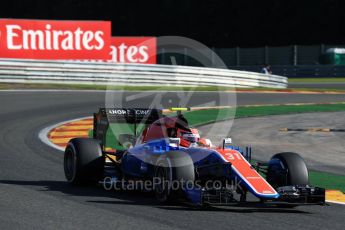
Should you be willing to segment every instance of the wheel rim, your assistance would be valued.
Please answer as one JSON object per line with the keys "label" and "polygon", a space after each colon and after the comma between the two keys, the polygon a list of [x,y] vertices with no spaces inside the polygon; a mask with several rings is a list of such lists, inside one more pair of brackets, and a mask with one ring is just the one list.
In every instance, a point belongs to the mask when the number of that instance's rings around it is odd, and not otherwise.
{"label": "wheel rim", "polygon": [[166,174],[167,174],[165,169],[162,167],[160,167],[157,171],[156,177],[161,181],[158,182],[160,182],[157,186],[157,193],[159,194],[163,194],[165,190],[166,182]]}
{"label": "wheel rim", "polygon": [[168,197],[169,193],[169,179],[170,179],[169,175],[169,171],[163,164],[159,164],[156,170],[155,177],[160,180],[158,184],[155,185],[155,189],[156,197],[161,201],[166,201]]}

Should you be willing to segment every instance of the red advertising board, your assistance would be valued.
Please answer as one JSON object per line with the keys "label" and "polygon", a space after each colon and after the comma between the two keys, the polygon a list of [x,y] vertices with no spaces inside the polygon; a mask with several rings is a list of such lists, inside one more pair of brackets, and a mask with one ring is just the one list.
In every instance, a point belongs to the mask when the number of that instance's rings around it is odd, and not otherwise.
{"label": "red advertising board", "polygon": [[155,37],[112,37],[111,40],[110,62],[123,63],[136,63],[155,64],[156,62],[157,46],[157,42]]}
{"label": "red advertising board", "polygon": [[0,19],[0,58],[52,59],[75,60],[104,60],[109,58],[109,51],[111,35],[111,22],[105,21],[68,21],[46,20],[30,20],[8,19]]}

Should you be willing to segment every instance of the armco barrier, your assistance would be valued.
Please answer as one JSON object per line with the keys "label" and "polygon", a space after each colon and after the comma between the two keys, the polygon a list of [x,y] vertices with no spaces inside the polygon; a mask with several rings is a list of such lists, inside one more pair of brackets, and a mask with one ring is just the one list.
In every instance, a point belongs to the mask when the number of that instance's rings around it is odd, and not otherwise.
{"label": "armco barrier", "polygon": [[261,74],[259,73],[224,69],[193,67],[165,65],[121,64],[90,62],[49,61],[6,59],[0,59],[0,82],[15,83],[55,83],[78,84],[94,84],[103,85],[107,84],[116,85],[153,85],[200,86],[217,86],[240,87],[261,87],[286,88],[287,84],[287,78],[281,76]]}

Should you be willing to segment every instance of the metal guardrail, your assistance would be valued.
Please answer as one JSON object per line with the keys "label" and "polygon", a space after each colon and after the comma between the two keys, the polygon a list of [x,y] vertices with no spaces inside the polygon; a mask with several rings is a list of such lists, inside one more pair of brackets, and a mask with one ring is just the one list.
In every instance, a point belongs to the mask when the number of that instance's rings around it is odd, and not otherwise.
{"label": "metal guardrail", "polygon": [[287,77],[234,70],[209,68],[181,66],[163,65],[121,64],[93,62],[61,61],[52,61],[8,59],[0,59],[0,82],[19,83],[61,83],[72,84],[123,85],[134,85],[138,86],[145,85],[161,85],[190,86],[216,86],[239,87],[262,87],[283,88],[287,87]]}

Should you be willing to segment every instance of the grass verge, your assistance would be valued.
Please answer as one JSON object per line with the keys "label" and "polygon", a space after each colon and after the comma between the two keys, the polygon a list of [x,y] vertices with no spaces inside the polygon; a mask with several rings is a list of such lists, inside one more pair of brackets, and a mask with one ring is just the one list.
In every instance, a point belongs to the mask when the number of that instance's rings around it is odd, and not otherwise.
{"label": "grass verge", "polygon": [[331,77],[327,78],[289,78],[288,81],[290,83],[330,83],[345,82],[345,78],[338,78]]}
{"label": "grass verge", "polygon": [[345,193],[345,176],[341,175],[333,174],[331,173],[321,172],[310,170],[309,173],[309,180],[311,185],[329,189],[338,190],[339,190]]}
{"label": "grass verge", "polygon": [[275,115],[292,114],[314,112],[328,112],[345,111],[345,103],[336,103],[334,104],[296,105],[288,105],[250,106],[240,106],[236,108],[228,109],[211,109],[194,111],[188,112],[184,114],[187,119],[191,125],[196,126],[202,125],[219,121],[230,119],[234,117],[237,118],[251,117],[262,116]]}

